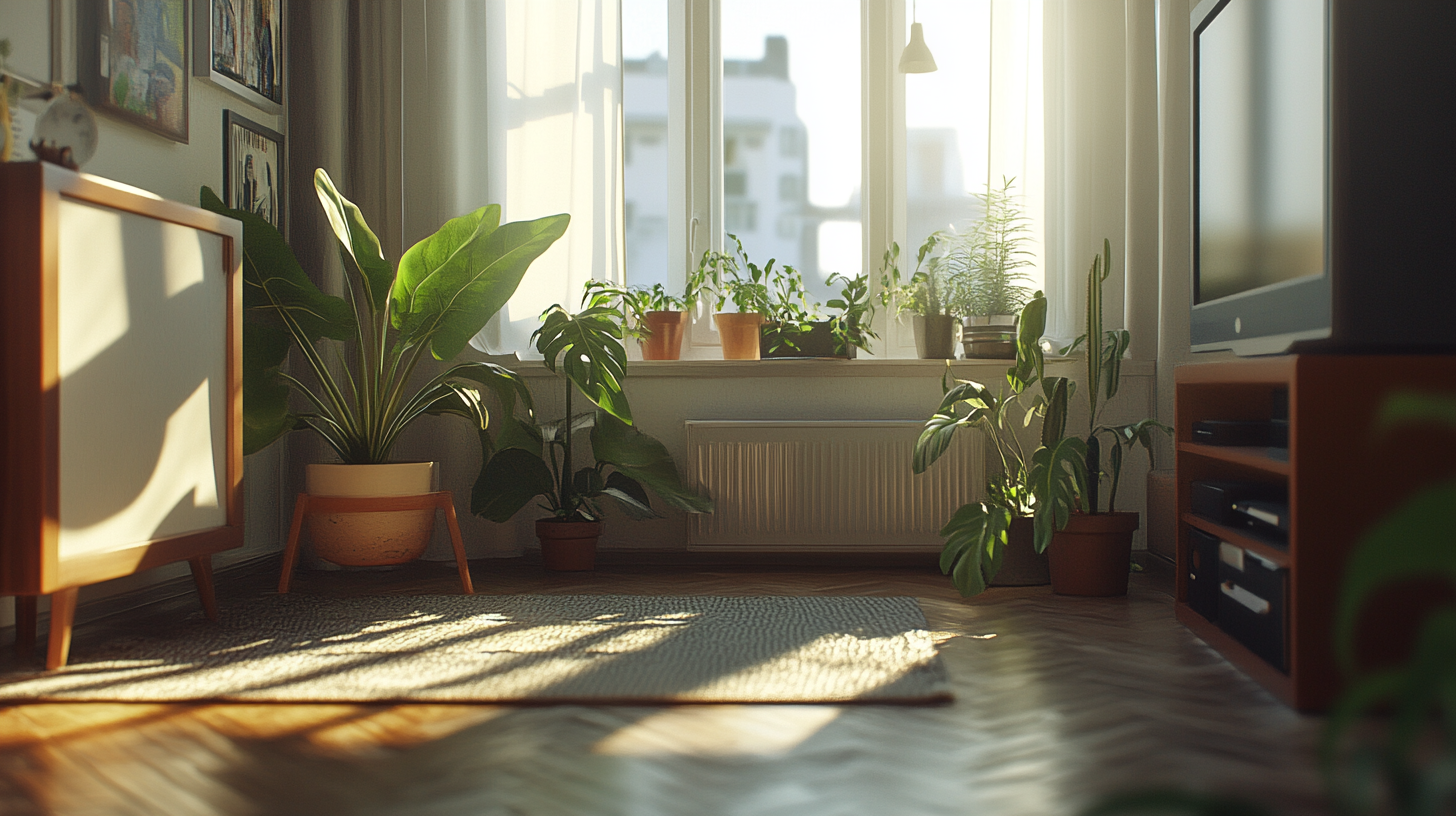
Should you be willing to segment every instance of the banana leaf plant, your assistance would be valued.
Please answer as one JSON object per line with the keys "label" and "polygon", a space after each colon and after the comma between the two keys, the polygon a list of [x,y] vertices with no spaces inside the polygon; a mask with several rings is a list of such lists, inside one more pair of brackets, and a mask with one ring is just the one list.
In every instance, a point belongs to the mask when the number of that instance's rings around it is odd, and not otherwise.
{"label": "banana leaf plant", "polygon": [[1041,339],[1045,326],[1048,302],[1039,290],[1020,310],[1016,364],[1005,372],[1005,384],[996,389],[975,381],[943,378],[943,401],[925,425],[913,451],[912,470],[921,474],[942,456],[959,430],[973,428],[980,432],[998,455],[1002,471],[988,479],[985,500],[962,505],[939,533],[946,539],[941,558],[941,569],[965,597],[983,591],[1000,569],[1013,518],[1032,516],[1038,504],[1031,483],[1036,460],[1047,447],[1030,448],[1022,431],[1040,419],[1043,443],[1063,439],[1069,395],[1076,384],[1063,377],[1045,377]]}
{"label": "banana leaf plant", "polygon": [[[294,429],[318,432],[346,464],[387,463],[402,430],[427,413],[465,416],[484,436],[489,418],[483,394],[493,391],[507,413],[531,409],[530,395],[519,375],[486,362],[458,362],[419,385],[410,380],[426,354],[440,361],[454,359],[514,293],[530,264],[566,231],[570,215],[560,214],[526,222],[500,223],[501,207],[492,204],[451,220],[405,252],[397,268],[384,258],[379,242],[357,206],[341,194],[321,167],[315,174],[315,189],[338,243],[346,273],[348,299],[325,294],[312,283],[278,230],[259,215],[226,207],[210,188],[201,188],[202,207],[243,222],[243,347],[244,453],[255,453]],[[312,377],[285,368],[285,361],[295,347]]]}
{"label": "banana leaf plant", "polygon": [[[628,361],[622,339],[625,315],[612,305],[612,293],[589,287],[581,311],[573,315],[557,304],[547,310],[533,339],[548,368],[565,382],[565,411],[562,419],[537,423],[532,415],[499,417],[490,455],[472,497],[472,512],[494,522],[506,522],[535,498],[540,506],[560,521],[594,521],[603,518],[603,500],[611,499],[632,518],[663,518],[650,502],[648,488],[670,506],[692,513],[713,512],[712,500],[684,486],[669,452],[658,440],[636,429],[622,385]],[[588,430],[592,461],[578,469],[577,436]],[[573,413],[574,394],[578,392],[586,398],[592,409],[578,414]]]}
{"label": "banana leaf plant", "polygon": [[1101,412],[1119,390],[1122,358],[1131,343],[1128,330],[1103,330],[1103,284],[1109,275],[1112,263],[1110,240],[1104,239],[1103,254],[1095,256],[1086,280],[1086,332],[1061,352],[1066,355],[1085,345],[1086,387],[1088,406],[1088,432],[1086,438],[1050,438],[1044,431],[1043,448],[1033,458],[1033,488],[1041,502],[1037,511],[1037,544],[1039,551],[1049,543],[1052,533],[1064,527],[1074,508],[1089,514],[1100,513],[1099,484],[1104,474],[1101,465],[1102,436],[1110,440],[1107,475],[1111,481],[1106,513],[1116,512],[1115,502],[1126,451],[1138,444],[1146,450],[1152,464],[1154,433],[1171,434],[1171,427],[1150,418],[1119,425],[1100,425]]}

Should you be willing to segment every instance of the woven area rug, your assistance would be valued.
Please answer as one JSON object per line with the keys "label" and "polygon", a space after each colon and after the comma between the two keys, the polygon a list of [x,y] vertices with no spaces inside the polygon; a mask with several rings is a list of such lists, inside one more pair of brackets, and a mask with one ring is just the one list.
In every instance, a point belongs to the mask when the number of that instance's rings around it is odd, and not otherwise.
{"label": "woven area rug", "polygon": [[457,702],[486,703],[923,703],[950,700],[949,684],[922,612],[913,598],[858,597],[677,597],[616,595],[392,596],[340,599],[289,595],[265,597],[225,607],[219,624],[197,617],[143,634],[90,645],[78,640],[68,667],[55,672],[0,676],[0,702],[44,701]]}

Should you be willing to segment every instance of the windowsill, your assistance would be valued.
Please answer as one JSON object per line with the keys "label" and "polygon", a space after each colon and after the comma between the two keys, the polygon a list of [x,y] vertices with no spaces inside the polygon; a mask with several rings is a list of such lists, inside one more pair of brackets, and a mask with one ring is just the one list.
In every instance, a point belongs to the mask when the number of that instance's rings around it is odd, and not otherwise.
{"label": "windowsill", "polygon": [[[922,359],[870,359],[851,360],[823,359],[630,361],[627,370],[628,378],[721,378],[744,379],[795,377],[921,378],[938,377],[946,365],[946,360]],[[983,380],[1000,377],[1013,361],[1007,360],[958,360],[951,361],[951,370],[959,377]],[[556,376],[539,360],[517,361],[497,358],[493,360],[528,379]],[[1061,376],[1075,376],[1083,364],[1080,357],[1047,358],[1047,367]],[[1154,361],[1124,360],[1121,372],[1127,376],[1153,376],[1156,367]]]}

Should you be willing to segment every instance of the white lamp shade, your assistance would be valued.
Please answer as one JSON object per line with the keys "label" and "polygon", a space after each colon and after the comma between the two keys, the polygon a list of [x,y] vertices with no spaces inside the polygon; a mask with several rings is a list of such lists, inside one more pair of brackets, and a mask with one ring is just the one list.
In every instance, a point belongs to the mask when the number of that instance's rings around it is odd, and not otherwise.
{"label": "white lamp shade", "polygon": [[925,73],[937,71],[937,66],[929,49],[924,40],[922,24],[916,22],[912,24],[911,37],[902,54],[898,68],[901,73]]}

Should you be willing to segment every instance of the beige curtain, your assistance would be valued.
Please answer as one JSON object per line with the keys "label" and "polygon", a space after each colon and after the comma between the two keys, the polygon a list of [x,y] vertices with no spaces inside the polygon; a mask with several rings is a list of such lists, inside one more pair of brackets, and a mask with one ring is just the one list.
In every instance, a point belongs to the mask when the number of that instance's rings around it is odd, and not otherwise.
{"label": "beige curtain", "polygon": [[1133,333],[1132,357],[1152,360],[1156,355],[1158,327],[1159,170],[1157,52],[1154,0],[1044,0],[1046,153],[1046,272],[1050,311],[1047,336],[1059,347],[1084,330],[1085,276],[1094,256],[1101,251],[1104,238],[1110,239],[1114,256],[1113,275],[1104,286],[1104,302],[1123,306],[1103,313],[1107,328],[1126,327]]}

